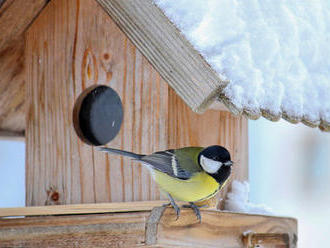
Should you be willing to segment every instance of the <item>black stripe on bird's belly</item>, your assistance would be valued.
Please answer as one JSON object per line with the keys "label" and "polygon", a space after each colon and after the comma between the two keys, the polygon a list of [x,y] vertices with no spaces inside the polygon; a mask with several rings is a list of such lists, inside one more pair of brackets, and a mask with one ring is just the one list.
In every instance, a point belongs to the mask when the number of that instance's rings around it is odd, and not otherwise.
{"label": "black stripe on bird's belly", "polygon": [[223,182],[219,184],[218,188],[212,193],[205,197],[197,201],[199,202],[210,199],[211,198],[217,194],[219,192],[226,182],[226,181],[228,178],[229,177],[228,175],[227,179],[224,180]]}
{"label": "black stripe on bird's belly", "polygon": [[217,194],[224,184],[225,184],[231,173],[231,167],[229,166],[222,166],[217,173],[211,174],[208,175],[212,176],[219,184],[218,188],[212,193],[205,197],[197,201],[200,202],[209,199]]}
{"label": "black stripe on bird's belly", "polygon": [[219,185],[219,186],[214,192],[203,198],[197,201],[200,202],[201,202],[209,199],[216,195],[219,191],[221,189],[222,185]]}

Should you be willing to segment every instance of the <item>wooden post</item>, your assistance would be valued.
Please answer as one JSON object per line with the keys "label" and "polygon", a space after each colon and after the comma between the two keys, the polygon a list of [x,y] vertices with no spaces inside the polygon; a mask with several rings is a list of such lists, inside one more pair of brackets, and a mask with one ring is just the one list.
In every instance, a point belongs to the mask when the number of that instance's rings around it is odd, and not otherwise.
{"label": "wooden post", "polygon": [[221,144],[229,148],[236,163],[233,178],[247,179],[247,121],[241,117],[233,117],[229,113],[212,110],[202,115],[194,114],[181,100],[112,20],[94,0],[55,0],[50,2],[29,29],[26,35],[26,52],[27,92],[26,96],[27,112],[26,139],[26,205],[47,205],[102,202],[118,202],[148,200],[158,200],[162,198],[156,185],[152,180],[147,170],[140,165],[127,159],[98,152],[92,147],[82,142],[75,133],[72,121],[72,112],[75,101],[84,89],[94,84],[104,84],[113,88],[120,96],[123,104],[124,118],[120,133],[108,146],[140,153],[149,153],[159,150],[188,145],[202,145]]}

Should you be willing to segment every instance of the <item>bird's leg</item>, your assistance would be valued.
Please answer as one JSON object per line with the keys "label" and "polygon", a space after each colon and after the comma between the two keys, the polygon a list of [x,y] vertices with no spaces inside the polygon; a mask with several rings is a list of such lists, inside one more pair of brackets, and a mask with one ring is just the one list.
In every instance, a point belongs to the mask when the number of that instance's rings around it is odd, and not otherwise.
{"label": "bird's leg", "polygon": [[192,202],[190,202],[190,205],[191,207],[194,211],[198,220],[201,222],[201,216],[199,207]]}
{"label": "bird's leg", "polygon": [[198,220],[201,222],[201,216],[199,207],[192,202],[189,202],[189,205],[183,205],[182,207],[188,208],[192,208]]}
{"label": "bird's leg", "polygon": [[180,214],[180,209],[178,205],[176,204],[174,200],[170,194],[168,194],[168,198],[169,196],[170,203],[162,205],[165,206],[163,207],[171,205],[174,209],[176,213],[176,220],[179,218]]}

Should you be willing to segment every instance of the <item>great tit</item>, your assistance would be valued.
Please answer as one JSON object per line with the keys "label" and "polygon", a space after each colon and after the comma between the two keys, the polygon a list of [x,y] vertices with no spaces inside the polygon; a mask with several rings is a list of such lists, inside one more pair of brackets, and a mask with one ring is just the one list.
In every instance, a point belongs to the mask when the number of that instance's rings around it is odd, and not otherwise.
{"label": "great tit", "polygon": [[189,202],[188,206],[193,209],[198,219],[201,221],[201,217],[199,207],[194,204],[208,199],[214,196],[219,191],[229,178],[231,171],[232,162],[229,151],[222,146],[214,145],[205,148],[201,147],[187,147],[156,152],[149,155],[136,154],[131,152],[105,147],[100,147],[99,150],[110,153],[113,153],[132,158],[137,161],[142,162],[150,171],[155,181],[163,191],[167,193],[171,204],[175,210],[178,218],[180,214],[180,209],[174,200]]}

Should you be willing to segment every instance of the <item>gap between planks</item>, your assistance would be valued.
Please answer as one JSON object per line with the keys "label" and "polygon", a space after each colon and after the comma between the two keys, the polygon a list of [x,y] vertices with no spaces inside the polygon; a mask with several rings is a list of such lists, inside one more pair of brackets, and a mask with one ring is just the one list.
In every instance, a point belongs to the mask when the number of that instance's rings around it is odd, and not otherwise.
{"label": "gap between planks", "polygon": [[0,208],[0,217],[30,216],[51,215],[61,215],[82,214],[101,213],[126,212],[151,211],[154,207],[158,207],[169,202],[165,201],[137,201],[135,202],[126,202],[106,203],[84,204],[61,205],[41,206],[24,207],[8,208]]}

